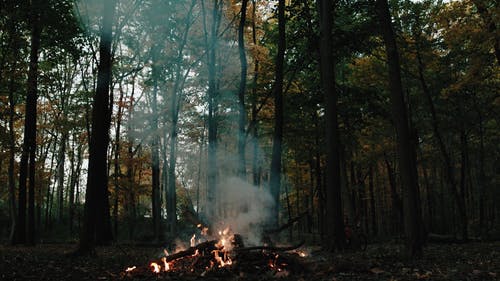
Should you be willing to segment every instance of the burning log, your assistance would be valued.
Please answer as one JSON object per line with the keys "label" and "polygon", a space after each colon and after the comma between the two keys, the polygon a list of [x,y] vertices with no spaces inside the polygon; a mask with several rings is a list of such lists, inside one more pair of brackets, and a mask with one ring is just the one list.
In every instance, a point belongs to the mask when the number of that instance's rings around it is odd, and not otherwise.
{"label": "burning log", "polygon": [[296,253],[285,253],[301,247],[304,242],[288,247],[260,246],[245,247],[242,236],[237,234],[230,235],[229,228],[219,232],[220,240],[210,240],[193,246],[194,235],[192,239],[192,246],[184,250],[170,255],[166,252],[164,257],[150,263],[149,267],[129,267],[124,271],[125,276],[130,277],[139,276],[146,273],[163,274],[187,274],[195,276],[205,276],[208,274],[217,277],[222,274],[233,274],[237,276],[243,276],[247,274],[272,274],[276,276],[287,276],[290,272],[298,273],[306,270],[298,254]]}
{"label": "burning log", "polygon": [[193,246],[187,249],[165,257],[167,262],[173,261],[187,256],[191,256],[195,255],[198,250],[199,253],[204,252],[211,252],[218,249],[219,248],[215,245],[220,241],[216,240],[211,240],[209,241],[203,242],[195,246]]}

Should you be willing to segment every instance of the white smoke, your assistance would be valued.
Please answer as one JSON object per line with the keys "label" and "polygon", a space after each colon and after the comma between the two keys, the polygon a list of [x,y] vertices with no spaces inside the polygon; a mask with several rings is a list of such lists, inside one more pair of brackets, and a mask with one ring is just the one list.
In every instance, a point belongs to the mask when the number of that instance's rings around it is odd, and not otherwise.
{"label": "white smoke", "polygon": [[228,226],[235,234],[240,234],[243,238],[245,244],[252,245],[256,245],[261,244],[261,239],[263,228],[270,218],[272,209],[274,202],[271,195],[267,189],[261,189],[235,177],[230,177],[222,181],[218,187],[218,205],[221,211],[218,222],[214,226],[223,229]]}

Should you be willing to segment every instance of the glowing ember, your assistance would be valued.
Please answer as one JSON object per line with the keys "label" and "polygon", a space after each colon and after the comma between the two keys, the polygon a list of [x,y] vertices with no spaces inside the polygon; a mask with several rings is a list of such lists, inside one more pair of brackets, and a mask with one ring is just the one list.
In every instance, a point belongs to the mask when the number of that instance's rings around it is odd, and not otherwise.
{"label": "glowing ember", "polygon": [[307,255],[308,254],[302,251],[297,251],[297,252],[300,257],[306,257]]}
{"label": "glowing ember", "polygon": [[193,234],[192,238],[190,240],[190,246],[193,247],[196,245],[196,234]]}
{"label": "glowing ember", "polygon": [[131,266],[133,267],[129,267],[124,271],[129,272],[130,272],[134,270],[135,268],[136,270],[136,266]]}
{"label": "glowing ember", "polygon": [[154,262],[153,261],[150,265],[150,267],[154,268],[153,269],[153,272],[156,273],[160,273],[161,267],[161,266]]}
{"label": "glowing ember", "polygon": [[162,260],[164,264],[164,271],[169,271],[170,269],[170,264],[166,261],[166,257],[163,257]]}

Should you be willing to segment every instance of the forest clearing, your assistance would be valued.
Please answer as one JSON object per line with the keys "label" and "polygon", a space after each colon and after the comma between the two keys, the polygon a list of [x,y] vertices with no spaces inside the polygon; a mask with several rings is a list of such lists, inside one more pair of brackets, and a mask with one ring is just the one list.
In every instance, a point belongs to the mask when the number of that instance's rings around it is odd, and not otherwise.
{"label": "forest clearing", "polygon": [[500,253],[500,41],[498,1],[485,0],[0,0],[0,280],[471,280],[498,280]]}

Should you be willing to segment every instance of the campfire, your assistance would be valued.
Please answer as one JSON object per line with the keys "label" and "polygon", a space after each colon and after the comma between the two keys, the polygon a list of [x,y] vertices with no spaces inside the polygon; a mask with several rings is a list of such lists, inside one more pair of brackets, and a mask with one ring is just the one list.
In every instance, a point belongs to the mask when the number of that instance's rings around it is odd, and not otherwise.
{"label": "campfire", "polygon": [[207,228],[199,226],[202,232],[198,235],[194,234],[190,240],[190,247],[173,253],[164,250],[164,254],[160,259],[151,261],[148,265],[139,266],[135,265],[125,269],[122,275],[125,278],[137,278],[151,276],[168,278],[169,275],[190,275],[203,277],[208,275],[213,276],[221,276],[229,274],[234,274],[241,277],[247,274],[265,274],[277,277],[285,277],[292,273],[298,273],[304,271],[304,267],[301,261],[307,254],[303,251],[297,250],[302,244],[286,247],[277,247],[266,245],[245,247],[242,235],[233,233],[230,228],[218,231],[213,240],[214,236],[207,235]]}

